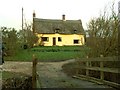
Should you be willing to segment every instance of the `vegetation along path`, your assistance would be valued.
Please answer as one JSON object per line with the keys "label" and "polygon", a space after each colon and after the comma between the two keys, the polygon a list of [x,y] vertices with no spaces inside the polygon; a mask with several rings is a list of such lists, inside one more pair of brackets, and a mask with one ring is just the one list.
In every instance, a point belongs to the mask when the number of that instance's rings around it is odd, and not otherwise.
{"label": "vegetation along path", "polygon": [[103,85],[99,85],[95,83],[90,82],[82,80],[75,79],[66,75],[62,70],[62,65],[67,63],[72,62],[75,60],[73,59],[71,60],[59,62],[39,62],[37,66],[37,71],[39,75],[39,82],[38,82],[42,88],[110,88],[107,86]]}

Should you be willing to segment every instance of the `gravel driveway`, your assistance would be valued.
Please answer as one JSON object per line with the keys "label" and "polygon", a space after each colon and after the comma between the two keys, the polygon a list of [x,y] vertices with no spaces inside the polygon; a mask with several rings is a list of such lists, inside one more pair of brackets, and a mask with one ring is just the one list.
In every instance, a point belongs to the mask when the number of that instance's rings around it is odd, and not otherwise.
{"label": "gravel driveway", "polygon": [[[62,70],[62,65],[67,63],[72,62],[75,60],[73,59],[71,60],[59,62],[38,62],[37,67],[37,71],[39,75],[38,84],[40,87],[45,88],[109,88],[108,86],[102,85],[98,85],[95,83],[90,82],[81,80],[75,79],[71,77],[68,77]],[[5,71],[20,72],[31,75],[32,71],[32,62],[17,62],[7,61],[3,66],[3,70]]]}
{"label": "gravel driveway", "polygon": [[32,62],[16,62],[10,61],[6,61],[4,65],[3,63],[3,71],[9,71],[16,72],[20,72],[30,75],[32,74]]}
{"label": "gravel driveway", "polygon": [[90,82],[82,80],[80,80],[67,76],[62,70],[62,65],[67,63],[72,62],[75,60],[73,59],[71,60],[59,62],[39,62],[37,66],[37,71],[39,75],[39,82],[37,82],[41,84],[39,85],[43,88],[110,88],[107,86],[103,85],[99,85],[95,83]]}

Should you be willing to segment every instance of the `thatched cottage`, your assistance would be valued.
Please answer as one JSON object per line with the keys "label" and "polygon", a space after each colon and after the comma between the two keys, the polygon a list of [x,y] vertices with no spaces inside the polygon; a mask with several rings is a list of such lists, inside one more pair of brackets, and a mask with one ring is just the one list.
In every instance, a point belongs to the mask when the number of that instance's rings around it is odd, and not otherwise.
{"label": "thatched cottage", "polygon": [[65,19],[65,15],[62,15],[62,19],[61,20],[51,19],[44,19],[34,17],[36,16],[34,12],[33,14],[33,33],[35,33],[39,38],[38,42],[34,45],[52,46],[69,46],[80,45],[84,45],[85,43],[84,36],[84,32],[81,20],[67,20]]}

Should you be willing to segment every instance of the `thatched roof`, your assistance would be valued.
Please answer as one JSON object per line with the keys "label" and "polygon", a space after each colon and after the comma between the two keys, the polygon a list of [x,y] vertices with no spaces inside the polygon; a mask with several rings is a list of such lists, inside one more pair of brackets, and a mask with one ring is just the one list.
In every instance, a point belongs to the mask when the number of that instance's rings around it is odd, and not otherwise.
{"label": "thatched roof", "polygon": [[47,33],[51,34],[52,33],[56,33],[56,30],[58,30],[58,33],[65,34],[75,34],[73,33],[80,34],[84,34],[84,30],[83,29],[81,20],[65,20],[67,21],[60,20],[48,19],[44,19],[34,18],[33,22],[34,26],[34,29],[36,33],[41,33],[42,34]]}

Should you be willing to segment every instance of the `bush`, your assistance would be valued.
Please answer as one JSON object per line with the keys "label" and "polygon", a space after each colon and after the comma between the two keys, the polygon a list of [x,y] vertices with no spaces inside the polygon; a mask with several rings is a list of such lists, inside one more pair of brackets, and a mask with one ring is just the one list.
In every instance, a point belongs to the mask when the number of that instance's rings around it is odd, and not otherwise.
{"label": "bush", "polygon": [[32,77],[30,76],[26,77],[16,77],[5,79],[3,80],[2,89],[2,90],[6,90],[6,88],[9,89],[14,89],[12,88],[16,89],[15,88],[18,90],[32,90]]}

